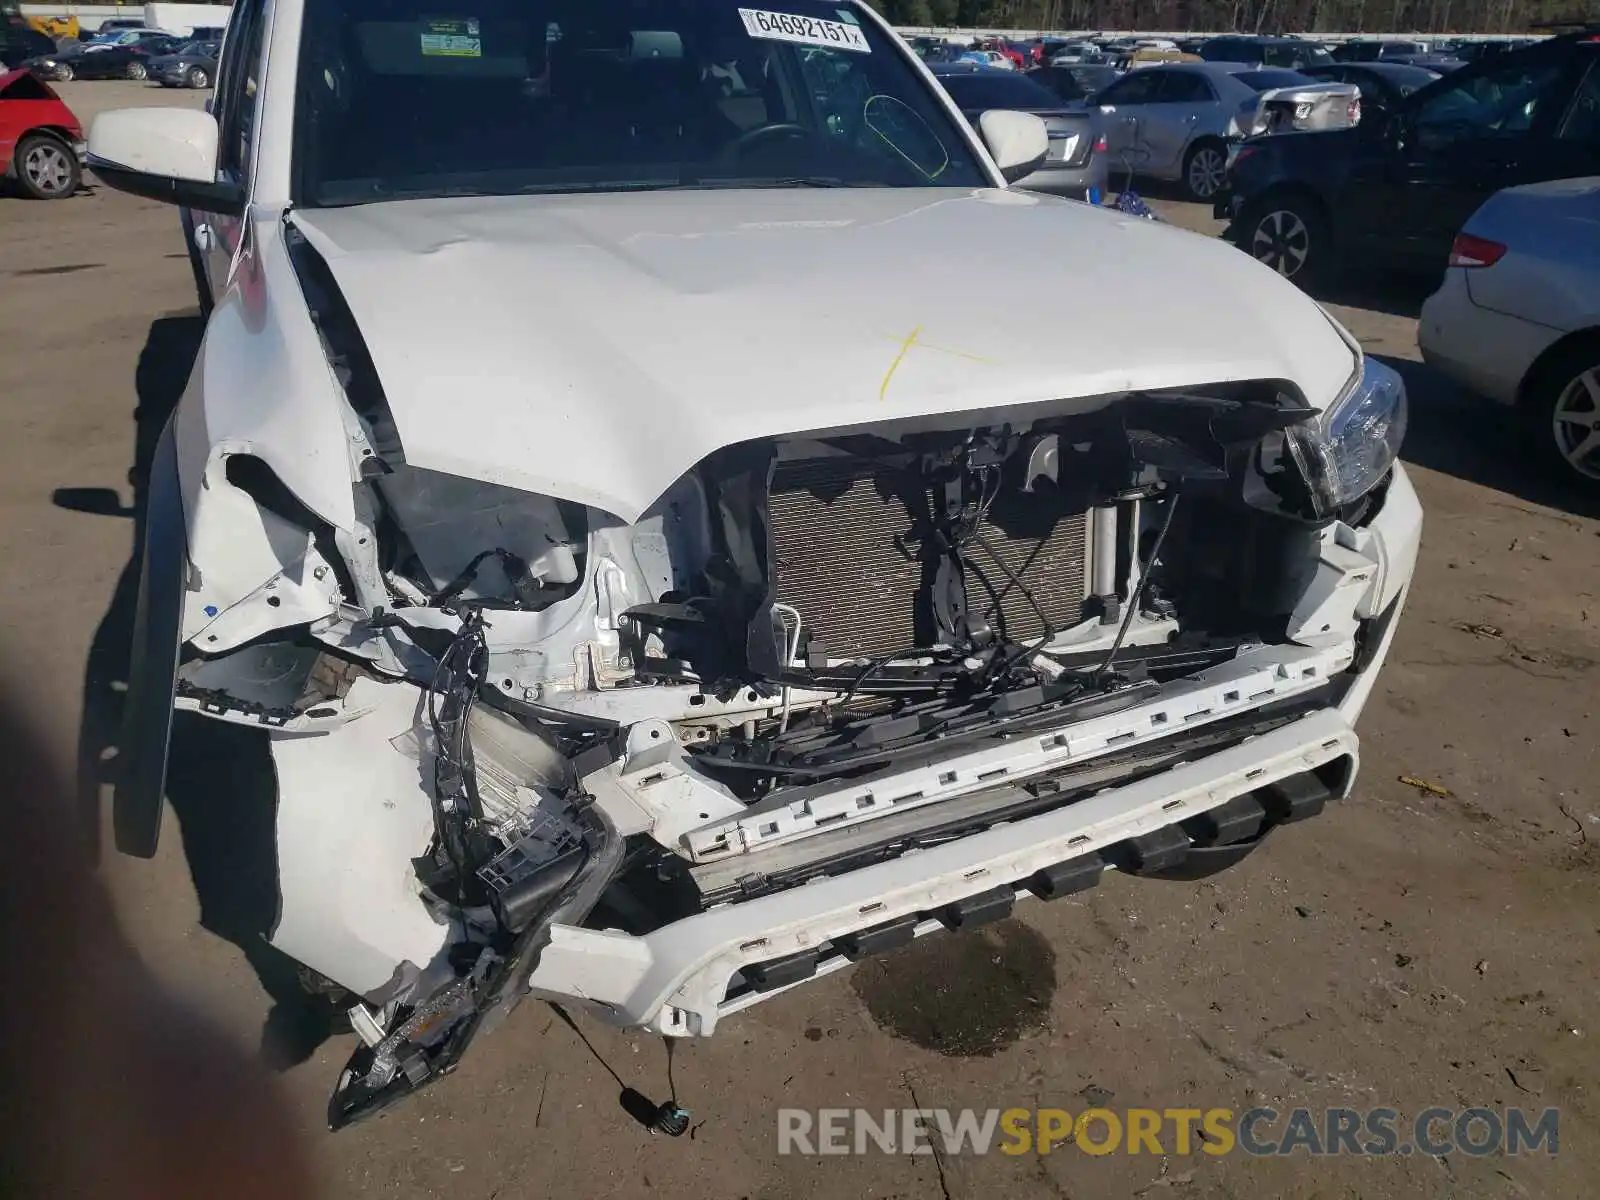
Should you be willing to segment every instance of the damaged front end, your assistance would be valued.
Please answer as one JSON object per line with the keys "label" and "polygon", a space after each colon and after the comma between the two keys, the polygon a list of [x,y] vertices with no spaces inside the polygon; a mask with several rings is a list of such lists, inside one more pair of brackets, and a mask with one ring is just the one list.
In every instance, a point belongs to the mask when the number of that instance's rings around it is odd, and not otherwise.
{"label": "damaged front end", "polygon": [[[335,1127],[375,1111],[451,1070],[473,1038],[529,993],[577,1001],[609,1021],[681,1035],[711,1033],[718,1015],[816,973],[830,945],[844,957],[934,928],[941,911],[973,913],[972,896],[1011,897],[1009,867],[961,866],[961,851],[1062,813],[1109,813],[1108,788],[1150,786],[1208,755],[1217,760],[1344,703],[1380,654],[1415,557],[1415,498],[1394,463],[1406,409],[1398,379],[1369,361],[1336,406],[1319,414],[1282,381],[1251,381],[1073,398],[1007,409],[792,434],[724,447],[685,473],[638,519],[410,464],[357,329],[324,262],[289,230],[286,243],[343,408],[352,498],[340,512],[314,511],[288,483],[289,464],[178,416],[157,461],[117,837],[126,851],[153,853],[171,708],[266,730],[277,777],[280,914],[270,942],[347,992],[361,1042],[329,1109]],[[1354,770],[1353,740],[1320,736],[1311,750],[1238,771],[1238,788],[1202,787],[1188,807],[1110,816],[1062,841],[1096,864],[1152,869],[1152,843],[1122,862],[1106,848],[1173,829],[1300,775],[1339,796]],[[1267,799],[1213,839],[1243,850],[1301,808]]]}

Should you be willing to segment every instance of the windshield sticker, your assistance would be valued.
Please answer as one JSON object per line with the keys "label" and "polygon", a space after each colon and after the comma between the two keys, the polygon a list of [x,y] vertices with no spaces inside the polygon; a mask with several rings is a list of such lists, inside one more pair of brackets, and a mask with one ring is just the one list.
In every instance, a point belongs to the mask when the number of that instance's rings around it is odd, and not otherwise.
{"label": "windshield sticker", "polygon": [[870,54],[871,48],[862,29],[854,25],[786,13],[740,8],[739,13],[749,37],[788,42]]}
{"label": "windshield sticker", "polygon": [[423,22],[423,31],[421,35],[421,52],[423,56],[474,58],[482,58],[479,20],[469,19],[428,19]]}

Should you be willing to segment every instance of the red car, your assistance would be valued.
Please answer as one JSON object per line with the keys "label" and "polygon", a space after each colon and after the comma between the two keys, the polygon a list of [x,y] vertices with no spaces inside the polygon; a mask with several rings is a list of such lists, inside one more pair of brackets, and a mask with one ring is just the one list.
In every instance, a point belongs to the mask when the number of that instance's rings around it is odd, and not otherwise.
{"label": "red car", "polygon": [[1030,63],[1020,48],[1014,46],[1002,39],[989,39],[982,44],[983,49],[996,51],[1004,55],[1018,71],[1025,70]]}
{"label": "red car", "polygon": [[38,199],[60,199],[74,194],[81,183],[81,164],[85,146],[81,123],[49,86],[26,70],[0,71],[0,174],[15,178],[25,194]]}

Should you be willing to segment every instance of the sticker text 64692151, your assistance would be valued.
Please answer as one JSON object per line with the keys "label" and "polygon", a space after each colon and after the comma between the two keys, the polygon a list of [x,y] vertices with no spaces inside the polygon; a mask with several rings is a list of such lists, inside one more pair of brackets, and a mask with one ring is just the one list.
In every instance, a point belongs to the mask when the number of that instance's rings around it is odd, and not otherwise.
{"label": "sticker text 64692151", "polygon": [[741,8],[739,12],[749,37],[790,42],[870,54],[871,47],[863,31],[855,25],[787,13]]}

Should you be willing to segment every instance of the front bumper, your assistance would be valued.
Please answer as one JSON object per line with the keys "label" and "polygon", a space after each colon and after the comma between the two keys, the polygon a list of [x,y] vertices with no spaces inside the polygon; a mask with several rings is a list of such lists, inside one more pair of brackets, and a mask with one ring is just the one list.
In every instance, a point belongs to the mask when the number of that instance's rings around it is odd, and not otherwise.
{"label": "front bumper", "polygon": [[[1146,872],[1248,847],[1204,835],[1206,813],[1233,829],[1242,808],[1270,810],[1272,789],[1296,791],[1309,777],[1335,798],[1348,793],[1359,756],[1354,728],[1392,640],[1420,544],[1421,510],[1403,467],[1397,465],[1380,507],[1367,527],[1330,529],[1316,575],[1294,617],[1297,644],[1272,651],[1285,667],[1283,688],[1270,697],[1237,666],[1197,690],[1101,720],[1083,721],[995,742],[965,764],[952,756],[924,769],[955,785],[950,799],[932,795],[916,767],[873,781],[882,798],[933,816],[1000,794],[1018,794],[1048,767],[1095,766],[1125,746],[1158,747],[1209,727],[1221,714],[1259,724],[1217,739],[1205,750],[1175,752],[1144,773],[1119,768],[1057,808],[955,829],[947,840],[928,839],[910,852],[727,903],[711,888],[712,907],[643,935],[557,924],[526,986],[535,994],[584,1006],[609,1023],[677,1036],[709,1035],[723,1016],[879,949],[949,926],[1007,913],[1018,894],[1056,895],[1094,881],[1107,866]],[[408,973],[445,964],[450,934],[418,903],[415,881],[394,865],[409,862],[432,835],[431,809],[414,735],[415,691],[409,686],[362,683],[348,699],[367,713],[324,737],[280,730],[271,736],[277,777],[280,920],[270,939],[279,949],[380,1005],[398,992]],[[637,798],[682,784],[665,763],[654,763],[635,780]],[[754,832],[796,845],[774,813]],[[881,841],[883,816],[856,825],[863,839]],[[855,811],[859,797],[843,790],[828,797]],[[803,815],[819,825],[834,812],[811,805]],[[610,803],[590,775],[590,791],[615,819]],[[700,870],[725,866],[700,853]],[[1155,726],[1172,735],[1150,740]],[[1098,728],[1119,719],[1127,729]]]}
{"label": "front bumper", "polygon": [[1041,815],[757,900],[723,906],[642,937],[558,926],[529,982],[534,994],[581,1004],[609,1023],[677,1036],[709,1036],[720,1018],[882,949],[946,927],[973,925],[1008,912],[1017,895],[1052,897],[1092,885],[1108,865],[1150,871],[1176,868],[1189,853],[1191,837],[1179,827],[1284,781],[1314,773],[1335,779],[1334,795],[1343,796],[1353,778],[1358,752],[1357,736],[1341,710],[1327,707],[1277,730],[1166,772]]}

